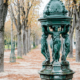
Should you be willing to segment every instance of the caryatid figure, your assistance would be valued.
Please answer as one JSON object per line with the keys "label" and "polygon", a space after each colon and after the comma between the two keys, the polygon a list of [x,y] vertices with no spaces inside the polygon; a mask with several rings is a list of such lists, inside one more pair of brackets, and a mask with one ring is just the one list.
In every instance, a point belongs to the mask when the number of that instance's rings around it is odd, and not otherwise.
{"label": "caryatid figure", "polygon": [[41,52],[44,56],[45,57],[45,61],[43,61],[43,64],[49,64],[50,62],[50,55],[48,47],[47,40],[49,33],[48,35],[47,27],[43,26],[42,25],[42,30],[43,34],[42,32],[41,45]]}
{"label": "caryatid figure", "polygon": [[52,42],[53,40],[52,44],[53,42],[52,47],[52,57],[53,59],[52,64],[54,61],[58,62],[60,57],[60,51],[61,45],[60,34],[63,34],[65,31],[65,26],[63,30],[64,31],[58,31],[58,26],[52,26],[53,31],[51,31],[48,29],[49,34],[53,35],[52,36]]}
{"label": "caryatid figure", "polygon": [[63,39],[64,38],[63,48],[62,55],[62,59],[61,57],[62,61],[66,61],[67,55],[69,54],[70,50],[70,40],[68,32],[69,30],[69,25],[68,25],[64,27],[67,27],[65,28],[66,30],[64,34],[62,34]]}

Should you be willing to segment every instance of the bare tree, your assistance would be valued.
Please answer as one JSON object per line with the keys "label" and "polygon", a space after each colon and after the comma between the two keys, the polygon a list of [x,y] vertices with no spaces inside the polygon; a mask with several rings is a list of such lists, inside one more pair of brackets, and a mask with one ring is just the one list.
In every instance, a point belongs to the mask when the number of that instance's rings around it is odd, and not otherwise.
{"label": "bare tree", "polygon": [[[76,22],[75,22],[75,18],[77,17],[75,15],[76,14],[75,5],[73,9],[71,8],[71,12],[69,14],[72,17],[72,15],[73,15],[73,22],[71,22],[70,30],[69,30],[69,36],[70,36],[70,53],[69,53],[69,57],[73,58],[73,33],[74,33],[74,28],[75,28]],[[72,14],[73,13],[73,14]]]}
{"label": "bare tree", "polygon": [[[75,9],[75,5],[72,5],[73,2],[70,0],[66,0],[66,4],[65,2],[66,6],[67,10],[68,8],[68,15],[71,17],[73,17],[73,21],[72,19],[70,28],[69,32],[70,42],[70,50],[69,57],[72,58],[73,58],[73,35],[76,22],[75,21],[76,15],[75,17],[76,12]],[[75,2],[74,4],[76,4]]]}
{"label": "bare tree", "polygon": [[21,7],[22,13],[22,18],[23,16],[22,20],[23,28],[22,27],[23,31],[23,53],[25,56],[27,52],[28,53],[29,52],[29,48],[30,44],[29,45],[30,41],[29,40],[31,39],[29,39],[30,35],[30,34],[28,22],[28,18],[30,11],[33,6],[33,4],[34,0],[30,1],[31,0],[27,0],[26,3],[27,9],[25,11],[25,6],[23,6],[23,5],[25,1],[23,0],[22,3],[23,3]]}
{"label": "bare tree", "polygon": [[73,10],[71,11],[73,11],[71,15],[73,16],[72,26],[70,28],[70,36],[71,48],[70,46],[71,50],[70,48],[71,51],[69,55],[69,57],[73,57],[73,46],[72,48],[73,42],[72,44],[73,40],[73,37],[74,29],[76,29],[76,61],[79,62],[80,62],[80,4],[79,2],[79,7],[77,1],[79,0],[73,0],[74,5],[72,7]]}
{"label": "bare tree", "polygon": [[[69,16],[73,17],[72,24],[71,22],[72,26],[70,28],[70,41],[71,45],[70,48],[70,52],[69,57],[73,57],[73,38],[74,28],[76,31],[76,61],[79,62],[80,62],[80,2],[77,1],[79,0],[72,0],[71,4],[72,3],[73,3],[72,7],[70,7],[69,8]],[[71,0],[66,0],[69,2],[70,3],[70,1]],[[71,5],[69,4],[69,6]],[[78,4],[79,4],[79,5],[78,6]]]}
{"label": "bare tree", "polygon": [[[22,1],[21,11],[22,9],[21,13],[22,11],[22,18],[23,16],[22,20],[23,28],[22,27],[23,31],[23,53],[25,56],[27,52],[28,53],[31,49],[31,43],[30,39],[31,33],[31,23],[34,16],[34,12],[36,8],[36,5],[39,5],[41,0],[36,0],[38,1],[34,0],[26,0],[26,4],[26,5],[27,6],[25,10],[25,6],[22,5],[25,5],[24,3],[25,1],[23,0]],[[31,19],[28,17],[31,16]],[[32,13],[30,16],[31,11]]]}
{"label": "bare tree", "polygon": [[10,5],[10,10],[11,18],[12,18],[14,23],[17,30],[17,45],[18,43],[17,48],[17,52],[18,50],[17,55],[18,57],[22,57],[22,49],[21,36],[21,25],[22,27],[20,20],[20,2],[21,1],[17,0],[16,5],[17,9],[16,10],[16,15],[17,13],[16,17],[13,11],[13,7],[14,6]]}

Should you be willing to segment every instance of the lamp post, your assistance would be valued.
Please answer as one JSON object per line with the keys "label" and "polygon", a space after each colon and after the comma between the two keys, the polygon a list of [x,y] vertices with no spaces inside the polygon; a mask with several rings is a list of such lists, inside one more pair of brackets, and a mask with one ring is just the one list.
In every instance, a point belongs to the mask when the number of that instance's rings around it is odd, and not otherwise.
{"label": "lamp post", "polygon": [[[59,0],[50,0],[48,4],[46,6],[43,13],[43,17],[38,20],[41,22],[42,31],[43,35],[42,33],[41,44],[41,52],[45,58],[45,62],[44,60],[42,64],[42,68],[39,72],[41,79],[42,80],[72,80],[74,72],[74,71],[71,70],[69,66],[69,62],[66,60],[68,53],[69,55],[70,49],[70,41],[68,31],[69,33],[70,22],[72,18],[67,16],[68,11],[65,8],[64,4]],[[50,60],[50,53],[49,53],[47,41],[48,35],[52,35],[52,40],[50,41],[52,41],[51,45],[52,49],[52,59],[53,59],[51,63]],[[63,45],[62,55],[61,58],[61,62],[59,61],[60,57],[60,51],[61,45]],[[61,38],[61,35],[64,39],[64,40],[63,44],[61,44],[60,36]],[[53,30],[51,31],[50,32],[50,27]]]}

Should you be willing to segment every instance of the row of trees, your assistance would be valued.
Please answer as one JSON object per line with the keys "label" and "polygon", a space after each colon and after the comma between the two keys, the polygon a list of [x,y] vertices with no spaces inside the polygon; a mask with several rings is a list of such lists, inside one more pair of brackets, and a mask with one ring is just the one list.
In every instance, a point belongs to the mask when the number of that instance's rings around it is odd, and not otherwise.
{"label": "row of trees", "polygon": [[[4,32],[5,30],[4,35],[4,43],[5,47],[4,45],[6,51],[6,49],[9,49],[7,50],[12,49],[11,42],[13,41],[14,45],[15,43],[15,48],[17,48],[17,33],[14,23],[10,21],[10,19],[5,23],[5,27]],[[36,25],[34,26],[36,27],[32,26],[31,28],[31,32],[29,38],[30,36],[31,40],[30,38],[31,42],[29,41],[31,43],[30,46],[31,48],[29,49],[34,48],[40,43],[41,29],[41,28]],[[21,35],[21,41],[23,47],[23,34],[22,34]],[[22,32],[22,31],[21,29],[21,34]],[[11,38],[12,36],[13,38],[14,39]],[[22,51],[23,53],[23,50]],[[12,39],[12,40],[11,40],[11,39]]]}
{"label": "row of trees", "polygon": [[[35,45],[38,45],[39,41],[38,35],[39,37],[40,33],[40,29],[37,19],[39,18],[39,14],[38,12],[39,6],[41,2],[41,0],[0,0],[0,72],[3,71],[4,71],[4,37],[5,35],[8,39],[9,38],[7,33],[9,33],[8,31],[11,29],[11,44],[13,44],[13,39],[15,34],[15,37],[17,34],[17,55],[18,57],[22,57],[22,55],[26,55],[26,53],[28,53],[31,49],[31,38],[33,38],[33,43],[35,48]],[[7,32],[6,31],[4,35],[4,25],[6,20],[7,12],[10,16],[11,22],[11,27],[9,27],[6,25],[5,25],[7,30],[6,30]],[[13,30],[15,29],[15,31]],[[11,47],[13,47],[12,45]],[[15,28],[14,27],[15,25]]]}
{"label": "row of trees", "polygon": [[[30,40],[31,36],[30,38],[31,33],[31,29],[32,27],[36,27],[38,25],[37,22],[38,16],[39,18],[38,11],[39,5],[41,1],[39,0],[15,0],[10,2],[9,11],[11,19],[11,21],[13,21],[15,25],[17,32],[17,41],[18,39],[17,43],[17,47],[18,53],[17,51],[17,56],[22,57],[22,47],[23,49],[23,54],[26,55],[26,53],[30,51],[31,49],[31,40],[30,42],[31,38]],[[21,42],[21,35],[22,34],[23,39]],[[23,40],[23,44],[22,42]]]}

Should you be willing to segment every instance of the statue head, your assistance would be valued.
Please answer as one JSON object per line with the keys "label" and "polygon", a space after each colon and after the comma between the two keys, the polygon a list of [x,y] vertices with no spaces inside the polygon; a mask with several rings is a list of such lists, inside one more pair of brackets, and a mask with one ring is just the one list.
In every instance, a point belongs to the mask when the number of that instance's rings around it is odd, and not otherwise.
{"label": "statue head", "polygon": [[56,32],[58,31],[58,26],[52,26],[53,31],[57,31]]}

